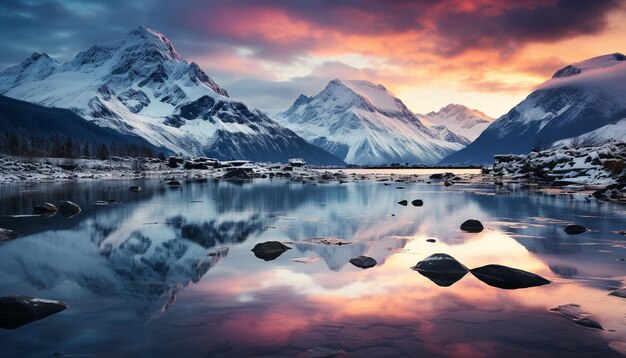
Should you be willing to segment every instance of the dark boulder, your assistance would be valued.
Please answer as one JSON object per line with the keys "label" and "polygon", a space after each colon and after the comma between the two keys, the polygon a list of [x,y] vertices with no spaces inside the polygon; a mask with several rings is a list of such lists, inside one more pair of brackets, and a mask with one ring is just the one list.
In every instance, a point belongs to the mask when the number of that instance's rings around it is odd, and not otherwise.
{"label": "dark boulder", "polygon": [[408,205],[408,201],[406,200],[402,200],[397,203],[403,206],[407,206]]}
{"label": "dark boulder", "polygon": [[9,329],[13,329],[67,309],[68,307],[65,303],[57,301],[36,298],[24,296],[8,296],[6,297],[0,297],[0,328]]}
{"label": "dark boulder", "polygon": [[19,237],[19,233],[13,231],[8,229],[0,228],[0,243],[13,240]]}
{"label": "dark boulder", "polygon": [[208,169],[208,165],[206,163],[202,162],[196,162],[186,161],[184,165],[184,168],[187,169],[201,169],[203,170]]}
{"label": "dark boulder", "polygon": [[412,205],[418,207],[423,206],[423,201],[419,199],[416,199],[411,202]]}
{"label": "dark boulder", "polygon": [[426,241],[432,243],[436,242],[436,240],[434,239],[426,239]]}
{"label": "dark boulder", "polygon": [[453,185],[454,183],[450,180],[445,180],[444,183],[443,183],[445,187],[448,187]]}
{"label": "dark boulder", "polygon": [[443,253],[436,253],[417,263],[412,269],[419,272],[422,275],[426,277],[439,286],[446,287],[450,286],[465,276],[468,271],[467,268],[451,256]]}
{"label": "dark boulder", "polygon": [[481,222],[477,220],[473,219],[470,219],[461,224],[460,229],[467,232],[473,233],[477,233],[482,232],[484,228]]}
{"label": "dark boulder", "polygon": [[231,170],[226,173],[222,176],[222,178],[227,179],[250,179],[252,178],[245,169],[241,168],[236,168],[238,169]]}
{"label": "dark boulder", "polygon": [[50,203],[44,202],[39,205],[33,207],[33,212],[34,214],[43,215],[50,215],[55,214],[58,210],[58,208],[54,205]]}
{"label": "dark boulder", "polygon": [[177,187],[181,186],[181,182],[178,180],[171,180],[166,183],[166,184],[171,187]]}
{"label": "dark boulder", "polygon": [[579,225],[567,225],[563,230],[568,234],[572,235],[581,234],[587,231],[588,230],[584,227]]}
{"label": "dark boulder", "polygon": [[355,266],[365,269],[373,267],[377,264],[376,260],[370,257],[366,256],[358,256],[358,257],[350,259],[349,262],[351,263]]}
{"label": "dark boulder", "polygon": [[291,248],[277,241],[267,241],[269,242],[260,243],[256,244],[252,250],[255,256],[266,261],[270,261],[274,260]]}
{"label": "dark boulder", "polygon": [[67,216],[73,216],[81,212],[81,209],[79,205],[73,202],[69,201],[61,201],[59,204],[59,211],[62,215]]}
{"label": "dark boulder", "polygon": [[612,292],[608,295],[619,297],[622,298],[626,298],[626,287],[625,287]]}
{"label": "dark boulder", "polygon": [[545,285],[552,282],[538,275],[525,271],[501,265],[492,264],[469,270],[478,279],[491,286],[503,289],[516,289],[532,287]]}
{"label": "dark boulder", "polygon": [[583,311],[580,305],[576,304],[566,304],[550,309],[550,311],[555,312],[561,315],[565,318],[570,320],[576,324],[583,327],[592,329],[605,330],[600,323],[588,317],[588,313]]}
{"label": "dark boulder", "polygon": [[129,187],[129,190],[133,192],[139,192],[143,190],[143,188],[139,186],[133,186]]}

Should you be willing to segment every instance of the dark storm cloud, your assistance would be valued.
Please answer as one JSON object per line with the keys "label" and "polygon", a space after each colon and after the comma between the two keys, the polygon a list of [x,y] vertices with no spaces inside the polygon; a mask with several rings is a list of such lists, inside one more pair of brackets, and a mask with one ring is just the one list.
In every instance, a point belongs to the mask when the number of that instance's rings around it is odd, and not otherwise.
{"label": "dark storm cloud", "polygon": [[470,49],[498,49],[503,57],[516,51],[520,45],[532,42],[551,42],[582,35],[596,34],[604,30],[607,24],[607,15],[613,10],[621,6],[618,0],[591,1],[585,0],[559,0],[554,2],[540,2],[531,7],[522,6],[502,9],[492,4],[480,6],[475,10],[470,12],[452,11],[443,13],[434,20],[435,25],[434,34],[440,38],[437,51],[445,55],[456,55]]}
{"label": "dark storm cloud", "polygon": [[[460,1],[408,0],[386,1],[358,0],[332,1],[269,0],[261,2],[250,0],[213,1],[191,0],[168,1],[146,0],[97,0],[91,1],[69,0],[8,0],[0,3],[0,45],[4,49],[0,55],[0,67],[17,63],[34,51],[45,52],[65,60],[93,44],[119,38],[133,28],[141,24],[165,33],[185,57],[201,56],[217,46],[237,46],[249,48],[257,58],[288,62],[313,50],[333,45],[347,35],[374,36],[399,34],[412,31],[425,34],[431,39],[436,39],[433,52],[452,57],[472,48],[499,50],[502,55],[509,54],[525,43],[536,41],[553,41],[572,36],[597,33],[605,29],[607,13],[621,5],[618,0],[591,1],[569,0],[514,3],[490,1],[459,10]],[[274,37],[284,31],[280,42]],[[304,27],[300,33],[295,33],[298,27]],[[243,25],[247,26],[244,31],[237,31]],[[274,17],[283,21],[274,23]]]}

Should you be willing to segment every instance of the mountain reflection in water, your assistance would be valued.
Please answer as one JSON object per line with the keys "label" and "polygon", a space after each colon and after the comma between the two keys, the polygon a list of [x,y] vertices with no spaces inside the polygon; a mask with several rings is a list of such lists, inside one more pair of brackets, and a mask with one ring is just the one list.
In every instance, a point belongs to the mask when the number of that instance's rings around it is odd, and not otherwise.
{"label": "mountain reflection in water", "polygon": [[[22,233],[19,239],[0,245],[0,296],[18,294],[62,300],[71,306],[66,311],[13,330],[0,330],[1,356],[48,356],[53,353],[146,356],[296,356],[310,348],[321,346],[344,350],[353,355],[504,356],[619,356],[608,344],[626,341],[626,300],[607,294],[623,285],[626,262],[626,239],[615,232],[626,229],[626,215],[621,207],[520,191],[494,193],[489,186],[407,184],[404,191],[376,182],[315,185],[283,181],[223,182],[184,182],[180,188],[168,188],[161,182],[150,180],[1,186],[2,215],[28,214],[34,205],[44,201],[72,200],[82,206],[82,212],[75,217],[1,217],[0,226]],[[435,252],[451,254],[469,268],[498,263],[535,273],[554,282],[548,285],[512,291],[487,286],[470,274],[448,287],[440,287],[409,268]],[[569,303],[579,304],[610,331],[588,331],[550,313],[550,308]],[[250,251],[258,242],[278,240],[293,248],[271,261],[260,260]],[[480,219],[486,229],[477,235],[459,231],[459,225],[468,218]],[[364,271],[347,263],[358,255],[372,256],[379,265]],[[569,222],[589,227],[593,231],[572,237],[561,230]],[[306,242],[311,237],[334,237],[351,243],[340,246]],[[423,207],[397,205],[398,200],[423,199]],[[96,205],[97,200],[119,200],[119,205]],[[129,185],[140,185],[146,189],[138,193],[128,191]],[[291,259],[318,257],[319,261],[296,262]]]}

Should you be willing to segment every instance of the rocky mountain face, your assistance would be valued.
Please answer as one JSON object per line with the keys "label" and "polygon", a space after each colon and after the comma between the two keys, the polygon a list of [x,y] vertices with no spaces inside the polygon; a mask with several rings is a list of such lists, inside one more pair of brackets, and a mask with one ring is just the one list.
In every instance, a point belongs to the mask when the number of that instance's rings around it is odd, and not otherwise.
{"label": "rocky mountain face", "polygon": [[546,148],[560,140],[579,136],[618,121],[626,117],[626,56],[616,53],[597,57],[567,66],[554,74],[552,78],[541,85],[524,100],[504,115],[495,121],[472,143],[464,149],[445,158],[441,163],[446,164],[492,163],[494,154],[525,154],[534,148]]}
{"label": "rocky mountain face", "polygon": [[312,97],[302,95],[297,98],[291,108],[277,115],[278,121],[312,143],[343,159],[346,163],[364,165],[388,164],[393,162],[431,164],[436,162],[445,156],[462,148],[462,144],[441,139],[438,134],[430,129],[396,97],[383,86],[364,81],[353,81],[334,79],[320,93]]}
{"label": "rocky mountain face", "polygon": [[174,153],[215,156],[220,159],[238,158],[259,161],[285,161],[291,157],[304,157],[309,163],[327,165],[342,165],[341,160],[318,148],[309,144],[290,130],[275,122],[262,112],[233,99],[195,63],[186,62],[164,35],[142,26],[132,31],[120,40],[93,46],[65,64],[59,64],[45,54],[34,54],[23,62],[0,73],[0,94],[45,106],[69,109],[78,115],[100,126],[112,129],[120,133],[141,137],[156,147],[163,147]]}

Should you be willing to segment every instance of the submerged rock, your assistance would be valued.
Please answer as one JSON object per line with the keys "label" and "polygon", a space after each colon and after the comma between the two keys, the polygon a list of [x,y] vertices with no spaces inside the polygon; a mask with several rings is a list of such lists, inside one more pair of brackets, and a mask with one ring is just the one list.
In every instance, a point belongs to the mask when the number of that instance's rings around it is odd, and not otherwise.
{"label": "submerged rock", "polygon": [[626,298],[626,287],[617,290],[610,293],[609,294],[609,295],[618,297],[622,298]]}
{"label": "submerged rock", "polygon": [[422,275],[426,277],[439,286],[446,287],[450,286],[465,276],[469,270],[463,265],[451,256],[443,253],[436,253],[417,263],[412,269],[418,272]]}
{"label": "submerged rock", "polygon": [[418,207],[423,206],[423,201],[419,199],[416,199],[411,202],[412,205]]}
{"label": "submerged rock", "polygon": [[550,309],[550,311],[558,313],[564,317],[570,320],[576,324],[588,328],[594,329],[605,330],[600,323],[588,317],[588,313],[584,312],[579,304],[566,304]]}
{"label": "submerged rock", "polygon": [[56,206],[52,204],[47,202],[43,202],[43,203],[33,207],[33,212],[34,214],[43,215],[51,215],[55,214],[58,210]]}
{"label": "submerged rock", "polygon": [[278,241],[266,241],[268,242],[260,243],[256,244],[252,250],[255,256],[266,261],[270,261],[274,260],[291,248]]}
{"label": "submerged rock", "polygon": [[129,190],[133,192],[139,192],[143,190],[143,188],[139,186],[133,186],[129,187]]}
{"label": "submerged rock", "polygon": [[168,186],[175,187],[181,186],[181,182],[178,180],[171,180],[166,183]]}
{"label": "submerged rock", "polygon": [[484,228],[481,222],[477,220],[473,219],[470,219],[461,224],[460,229],[467,232],[473,233],[477,233],[482,232]]}
{"label": "submerged rock", "polygon": [[8,241],[13,240],[19,237],[20,234],[11,230],[8,229],[0,228],[0,243],[2,243]]}
{"label": "submerged rock", "polygon": [[478,279],[491,286],[504,289],[517,289],[545,285],[552,282],[538,275],[525,271],[501,265],[492,264],[469,270]]}
{"label": "submerged rock", "polygon": [[337,348],[319,347],[314,347],[316,348],[311,348],[297,355],[297,358],[348,358],[351,356],[347,352],[342,349]]}
{"label": "submerged rock", "polygon": [[567,225],[563,230],[568,234],[573,235],[577,234],[581,234],[587,231],[587,228],[584,227],[579,225]]}
{"label": "submerged rock", "polygon": [[349,262],[353,264],[355,266],[365,269],[373,267],[377,264],[376,260],[370,257],[361,255],[355,258],[350,259]]}
{"label": "submerged rock", "polygon": [[9,329],[13,329],[67,309],[69,307],[65,303],[58,301],[22,296],[9,296],[5,297],[0,297],[0,328]]}
{"label": "submerged rock", "polygon": [[59,205],[59,211],[62,215],[71,216],[75,215],[81,212],[81,209],[79,205],[73,202],[69,201],[61,201]]}
{"label": "submerged rock", "polygon": [[313,238],[309,238],[302,241],[303,242],[305,242],[314,244],[331,245],[338,246],[350,244],[353,242],[341,240],[333,237],[315,237]]}
{"label": "submerged rock", "polygon": [[407,206],[408,205],[408,201],[406,200],[402,200],[397,203],[403,206]]}

